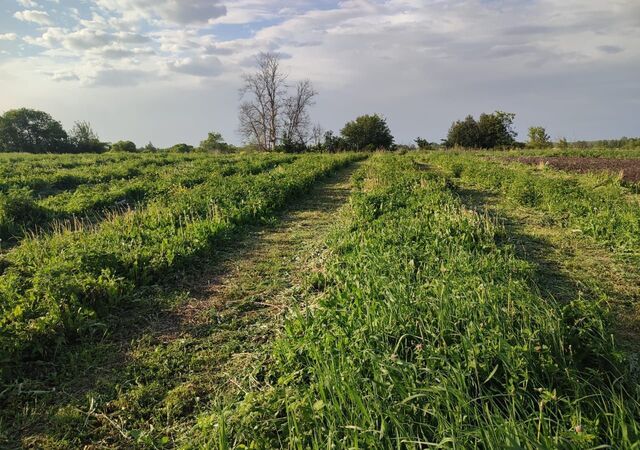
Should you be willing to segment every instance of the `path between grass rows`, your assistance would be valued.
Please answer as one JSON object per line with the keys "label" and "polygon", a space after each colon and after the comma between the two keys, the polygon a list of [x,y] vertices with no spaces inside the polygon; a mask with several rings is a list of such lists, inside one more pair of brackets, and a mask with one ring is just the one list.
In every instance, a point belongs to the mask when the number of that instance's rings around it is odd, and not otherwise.
{"label": "path between grass rows", "polygon": [[194,423],[199,413],[216,410],[240,391],[250,388],[260,377],[268,356],[264,346],[280,331],[285,312],[291,305],[298,304],[306,288],[304,281],[309,272],[321,269],[324,256],[324,241],[330,229],[340,218],[341,208],[347,203],[351,190],[351,175],[359,164],[354,163],[320,182],[309,192],[294,202],[271,224],[249,228],[242,237],[224,245],[218,255],[179,280],[164,302],[175,306],[159,311],[149,311],[143,324],[132,323],[137,328],[134,334],[127,326],[98,347],[103,361],[88,366],[83,376],[62,377],[52,395],[28,400],[9,434],[8,444],[31,448],[157,448],[177,446]]}

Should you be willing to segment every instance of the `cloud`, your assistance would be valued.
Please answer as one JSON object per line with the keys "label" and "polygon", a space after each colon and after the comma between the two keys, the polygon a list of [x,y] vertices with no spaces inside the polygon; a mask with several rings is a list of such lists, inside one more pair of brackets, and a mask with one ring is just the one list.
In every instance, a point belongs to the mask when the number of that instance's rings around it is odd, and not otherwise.
{"label": "cloud", "polygon": [[205,57],[195,57],[197,58],[188,57],[180,60],[167,62],[167,66],[171,71],[200,77],[215,77],[221,74],[223,70],[222,64],[218,58],[214,56],[207,56]]}
{"label": "cloud", "polygon": [[71,32],[64,28],[56,27],[48,27],[41,36],[36,38],[26,37],[25,41],[31,44],[49,48],[63,47],[68,50],[81,51],[105,46],[113,42],[113,35],[104,31],[86,28]]}
{"label": "cloud", "polygon": [[108,47],[118,47],[132,53],[140,53],[140,49],[133,47],[126,47],[129,45],[135,45],[149,43],[150,38],[136,33],[122,32],[113,33],[102,29],[82,28],[75,31],[70,31],[64,28],[56,27],[48,27],[40,37],[26,37],[25,41],[30,44],[52,49],[61,48],[82,55],[86,50],[98,49]]}
{"label": "cloud", "polygon": [[141,44],[146,43],[150,41],[149,37],[137,33],[127,32],[118,32],[115,36],[119,42],[130,44]]}
{"label": "cloud", "polygon": [[625,50],[624,49],[618,46],[612,45],[602,45],[598,47],[598,50],[608,54],[616,54],[621,52]]}
{"label": "cloud", "polygon": [[24,7],[33,8],[40,6],[38,4],[38,3],[32,0],[17,0],[20,5]]}
{"label": "cloud", "polygon": [[151,78],[152,74],[143,70],[129,69],[104,68],[99,70],[87,79],[86,85],[94,87],[129,87],[136,86]]}
{"label": "cloud", "polygon": [[116,45],[117,46],[105,47],[98,51],[98,54],[102,57],[108,59],[117,59],[128,58],[143,55],[152,55],[156,53],[150,48],[128,48]]}
{"label": "cloud", "polygon": [[215,44],[206,44],[203,49],[204,53],[211,55],[230,55],[234,52],[232,48],[228,47],[223,47],[219,45]]}
{"label": "cloud", "polygon": [[5,34],[0,34],[0,41],[11,41],[16,40],[18,36],[17,35],[16,33],[3,33]]}
{"label": "cloud", "polygon": [[51,25],[52,23],[48,13],[46,11],[34,10],[25,10],[14,13],[14,17],[20,21],[36,23],[40,25]]}
{"label": "cloud", "polygon": [[191,25],[206,24],[226,14],[227,10],[225,6],[218,0],[102,0],[97,0],[96,3],[101,7],[110,11],[120,13],[123,17],[153,19],[158,19],[165,22],[183,25]]}
{"label": "cloud", "polygon": [[76,81],[80,79],[78,75],[72,72],[60,72],[58,73],[53,73],[49,74],[52,80],[57,81]]}

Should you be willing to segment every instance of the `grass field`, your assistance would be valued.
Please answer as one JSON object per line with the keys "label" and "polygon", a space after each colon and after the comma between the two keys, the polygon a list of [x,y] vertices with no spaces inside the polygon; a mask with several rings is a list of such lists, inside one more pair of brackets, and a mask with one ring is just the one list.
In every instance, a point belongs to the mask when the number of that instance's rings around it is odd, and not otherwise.
{"label": "grass field", "polygon": [[[503,159],[518,152],[412,152],[363,155],[156,155],[44,156],[0,155],[0,363],[0,448],[255,448],[640,448],[639,332],[640,314],[640,211],[635,184],[610,173],[578,173]],[[636,158],[638,151],[611,150],[600,156],[591,151],[536,151],[537,156]]]}

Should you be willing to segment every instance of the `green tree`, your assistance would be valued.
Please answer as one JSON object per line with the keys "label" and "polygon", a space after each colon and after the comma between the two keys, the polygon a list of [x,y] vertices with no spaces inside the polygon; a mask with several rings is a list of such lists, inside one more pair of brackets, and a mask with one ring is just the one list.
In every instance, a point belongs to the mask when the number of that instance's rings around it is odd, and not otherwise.
{"label": "green tree", "polygon": [[334,153],[345,150],[347,145],[343,137],[335,136],[333,131],[329,130],[324,133],[324,142],[321,146],[322,150],[330,153]]}
{"label": "green tree", "polygon": [[513,129],[513,122],[516,114],[497,111],[492,114],[481,114],[478,122],[478,126],[480,137],[480,141],[478,147],[484,148],[507,147],[513,145],[517,134]]}
{"label": "green tree", "polygon": [[0,118],[0,151],[30,152],[35,153],[65,152],[70,150],[68,136],[60,122],[54,120],[47,112],[24,108],[6,111]]}
{"label": "green tree", "polygon": [[547,148],[552,146],[552,143],[550,137],[546,132],[545,128],[541,126],[535,126],[529,128],[528,135],[528,141],[527,145],[533,148]]}
{"label": "green tree", "polygon": [[224,153],[232,150],[232,146],[231,146],[225,142],[221,134],[217,132],[210,132],[205,140],[201,141],[198,148],[202,151],[216,152],[220,152]]}
{"label": "green tree", "polygon": [[174,145],[167,150],[171,152],[183,153],[187,153],[192,152],[195,150],[193,146],[188,144],[183,143],[179,143]]}
{"label": "green tree", "polygon": [[150,140],[143,148],[144,151],[147,152],[154,152],[158,151],[158,149]]}
{"label": "green tree", "polygon": [[123,141],[121,140],[111,145],[111,146],[110,150],[116,152],[136,152],[137,148],[135,143],[131,141]]}
{"label": "green tree", "polygon": [[469,148],[485,148],[506,147],[514,145],[517,134],[513,128],[513,122],[516,114],[497,111],[491,114],[482,113],[477,122],[470,114],[462,121],[458,121],[454,122],[449,130],[446,141],[446,145],[450,147],[459,146]]}
{"label": "green tree", "polygon": [[347,146],[352,149],[359,150],[392,149],[393,145],[394,139],[384,118],[377,114],[371,115],[363,115],[345,125],[341,131],[343,137]]}
{"label": "green tree", "polygon": [[98,136],[92,128],[89,122],[83,121],[77,121],[69,134],[69,139],[71,144],[76,152],[100,153],[107,150],[107,144],[100,141]]}
{"label": "green tree", "polygon": [[414,140],[414,141],[417,147],[422,150],[429,149],[433,149],[435,145],[434,143],[431,143],[427,140],[420,137],[419,137]]}
{"label": "green tree", "polygon": [[477,122],[470,114],[462,121],[455,121],[451,126],[447,134],[446,145],[450,147],[457,147],[457,146],[469,148],[476,148],[481,146],[480,130]]}

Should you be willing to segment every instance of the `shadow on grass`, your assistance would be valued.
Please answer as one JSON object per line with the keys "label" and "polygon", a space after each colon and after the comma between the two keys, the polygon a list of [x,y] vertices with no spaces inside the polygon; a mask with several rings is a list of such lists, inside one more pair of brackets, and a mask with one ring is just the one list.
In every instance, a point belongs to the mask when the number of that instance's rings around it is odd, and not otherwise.
{"label": "shadow on grass", "polygon": [[554,244],[544,239],[532,236],[525,231],[525,226],[507,215],[496,212],[490,205],[496,203],[498,195],[494,193],[455,186],[454,190],[466,208],[474,210],[487,215],[497,222],[503,225],[505,230],[504,234],[499,235],[499,244],[513,245],[517,257],[533,264],[535,269],[535,273],[533,281],[543,297],[561,302],[568,302],[576,298],[580,295],[589,294],[581,283],[565,275],[558,264],[545,256],[556,249]]}

